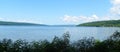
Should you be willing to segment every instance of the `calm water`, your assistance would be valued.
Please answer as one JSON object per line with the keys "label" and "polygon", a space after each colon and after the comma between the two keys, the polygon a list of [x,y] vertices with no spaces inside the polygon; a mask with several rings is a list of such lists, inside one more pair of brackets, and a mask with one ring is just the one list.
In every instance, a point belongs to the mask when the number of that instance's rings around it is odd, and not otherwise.
{"label": "calm water", "polygon": [[29,41],[38,40],[45,40],[43,39],[51,40],[55,37],[53,36],[58,36],[59,37],[63,35],[63,33],[67,32],[68,31],[69,31],[71,38],[72,41],[75,41],[84,37],[95,37],[97,39],[103,40],[107,38],[109,36],[113,34],[116,30],[120,31],[120,28],[116,27],[50,27],[36,26],[0,26],[0,39],[6,38],[9,39],[17,40],[18,39],[25,39]]}

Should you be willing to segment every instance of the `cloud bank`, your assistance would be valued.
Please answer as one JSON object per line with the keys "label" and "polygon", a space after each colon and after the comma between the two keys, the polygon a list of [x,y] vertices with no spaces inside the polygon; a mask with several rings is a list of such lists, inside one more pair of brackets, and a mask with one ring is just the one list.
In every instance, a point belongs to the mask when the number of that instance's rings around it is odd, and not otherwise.
{"label": "cloud bank", "polygon": [[95,21],[107,20],[111,20],[110,19],[109,17],[103,17],[101,18],[94,14],[90,16],[74,16],[64,15],[63,20],[65,22],[69,23],[73,22],[78,23],[90,22]]}
{"label": "cloud bank", "polygon": [[118,15],[119,17],[120,13],[120,0],[111,0],[112,5],[113,5],[110,10],[111,13],[115,15]]}
{"label": "cloud bank", "polygon": [[43,24],[45,24],[41,22],[36,20],[36,21],[31,19],[27,20],[29,19],[15,19],[17,20],[13,19],[15,20],[11,19],[0,18],[0,21],[6,21],[10,22],[8,21],[13,22],[21,22],[30,23]]}
{"label": "cloud bank", "polygon": [[[79,15],[81,16],[76,16],[64,15],[63,17],[63,21],[67,23],[82,23],[95,21],[108,20],[115,20],[120,19],[120,0],[110,0],[110,1],[112,5],[113,6],[109,9],[107,10],[110,10],[109,13],[108,12],[105,16],[101,17],[100,17],[95,14],[94,14],[90,16],[83,16]],[[108,14],[110,15],[107,15]]]}

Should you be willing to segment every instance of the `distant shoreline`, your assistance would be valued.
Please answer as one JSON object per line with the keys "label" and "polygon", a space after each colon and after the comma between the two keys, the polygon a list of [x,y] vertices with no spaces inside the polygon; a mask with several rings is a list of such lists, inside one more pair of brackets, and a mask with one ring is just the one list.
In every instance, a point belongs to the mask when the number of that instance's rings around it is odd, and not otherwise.
{"label": "distant shoreline", "polygon": [[88,26],[91,27],[89,26],[96,27],[120,27],[120,20],[108,20],[106,21],[97,21],[85,23],[77,25],[78,26]]}

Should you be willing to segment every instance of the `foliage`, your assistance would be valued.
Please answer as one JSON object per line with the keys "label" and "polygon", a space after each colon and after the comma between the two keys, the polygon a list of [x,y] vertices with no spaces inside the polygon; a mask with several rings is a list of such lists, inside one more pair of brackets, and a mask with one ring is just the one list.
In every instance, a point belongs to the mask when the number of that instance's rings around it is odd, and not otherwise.
{"label": "foliage", "polygon": [[104,27],[120,27],[120,20],[109,20],[107,21],[100,21],[90,22],[77,25],[80,26],[90,26],[101,27],[101,26]]}
{"label": "foliage", "polygon": [[8,25],[21,26],[45,26],[47,25],[41,24],[30,23],[20,22],[10,22],[4,21],[0,21],[0,25]]}
{"label": "foliage", "polygon": [[48,40],[39,41],[35,41],[29,42],[25,40],[19,40],[13,41],[10,39],[6,39],[0,40],[0,52],[120,52],[120,32],[117,31],[107,39],[103,41],[101,41],[97,40],[92,37],[90,38],[86,38],[86,37],[75,42],[70,42],[70,37],[69,32],[63,33],[65,34],[61,37],[59,37],[55,36],[51,42],[47,41]]}

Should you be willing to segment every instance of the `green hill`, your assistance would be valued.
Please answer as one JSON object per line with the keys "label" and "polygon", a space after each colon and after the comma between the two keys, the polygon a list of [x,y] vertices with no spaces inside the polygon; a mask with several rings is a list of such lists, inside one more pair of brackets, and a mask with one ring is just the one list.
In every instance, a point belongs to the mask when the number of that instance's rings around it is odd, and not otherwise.
{"label": "green hill", "polygon": [[10,22],[4,21],[0,21],[0,25],[13,26],[47,26],[43,24],[41,24],[30,23],[18,22]]}
{"label": "green hill", "polygon": [[98,21],[85,23],[77,25],[78,26],[90,26],[103,27],[120,27],[120,20],[109,20],[107,21]]}

